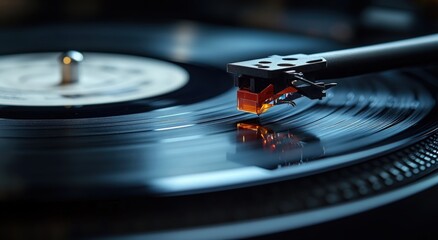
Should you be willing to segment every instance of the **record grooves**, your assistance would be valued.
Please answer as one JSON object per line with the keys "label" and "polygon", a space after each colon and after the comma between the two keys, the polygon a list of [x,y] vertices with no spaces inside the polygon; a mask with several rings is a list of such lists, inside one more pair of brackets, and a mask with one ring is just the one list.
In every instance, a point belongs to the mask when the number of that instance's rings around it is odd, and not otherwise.
{"label": "record grooves", "polygon": [[[436,184],[438,160],[437,104],[438,74],[434,65],[396,69],[334,80],[339,84],[327,91],[327,97],[322,100],[296,99],[297,107],[280,105],[259,116],[236,111],[236,94],[231,77],[222,69],[227,62],[273,51],[298,52],[289,42],[297,42],[297,48],[314,51],[337,48],[336,44],[317,39],[253,31],[236,33],[233,29],[182,23],[120,28],[120,37],[105,41],[115,34],[99,24],[82,30],[79,26],[69,26],[67,33],[55,26],[23,31],[14,39],[6,37],[1,41],[0,52],[4,54],[58,52],[72,47],[83,52],[86,60],[87,52],[124,54],[146,59],[148,65],[157,60],[170,64],[189,76],[186,84],[157,96],[117,102],[108,102],[104,104],[88,104],[73,106],[13,106],[5,104],[0,106],[0,146],[2,153],[0,164],[0,209],[4,214],[0,233],[7,237],[16,234],[12,229],[26,229],[29,235],[45,236],[53,234],[61,238],[118,237],[170,238],[188,236],[192,239],[250,237],[308,226],[375,208],[411,195]],[[131,78],[111,78],[114,71],[109,64],[91,73],[108,77],[108,86],[122,82],[145,83],[133,69],[121,68],[122,73],[127,69],[132,73]],[[0,85],[0,102],[14,94],[28,94],[30,105],[36,89],[24,89],[19,83],[14,91]],[[176,42],[164,52],[166,44],[174,40],[188,28],[197,33],[192,36],[197,44],[180,46]],[[28,35],[46,35],[51,45],[37,41],[33,50],[22,44]],[[237,43],[226,49],[207,49],[218,37],[222,41],[230,38]],[[86,92],[92,89],[73,86],[54,86],[63,98],[66,91]],[[246,42],[254,36],[265,36],[247,48],[239,47],[239,42]],[[265,50],[254,51],[267,40],[274,43]],[[283,216],[291,221],[289,225],[276,225]],[[29,68],[26,77],[16,77],[21,81],[35,75]],[[312,216],[305,221],[295,220],[300,214]],[[86,35],[91,41],[80,41]],[[132,44],[119,45],[120,41]]]}
{"label": "record grooves", "polygon": [[[40,223],[44,228],[54,224],[50,218],[55,218],[60,213],[51,209],[63,209],[61,214],[68,217],[69,221],[55,222],[65,228],[78,229],[78,238],[83,234],[99,236],[103,233],[116,236],[128,232],[133,234],[161,230],[178,229],[182,227],[190,227],[239,221],[269,217],[320,208],[325,206],[336,205],[375,195],[410,184],[428,175],[436,170],[437,163],[434,159],[438,150],[438,137],[436,133],[431,136],[394,154],[385,155],[380,158],[337,171],[314,175],[310,178],[285,181],[249,188],[188,196],[152,199],[132,198],[128,201],[115,198],[108,198],[102,201],[69,201],[60,203],[46,202],[37,202],[36,216],[49,213],[51,217]],[[82,222],[81,214],[76,211],[80,209],[87,211],[91,218],[89,223]],[[20,219],[25,216],[17,215],[9,219],[9,224],[15,224],[14,219]],[[81,224],[95,226],[91,229],[81,229]],[[15,203],[17,208],[22,208],[26,209],[26,205]],[[231,215],[222,211],[225,208],[236,214]],[[111,215],[106,215],[107,208],[111,208]],[[398,160],[402,154],[406,156],[403,161]],[[205,219],[206,213],[210,218]],[[108,229],[114,229],[108,233]]]}

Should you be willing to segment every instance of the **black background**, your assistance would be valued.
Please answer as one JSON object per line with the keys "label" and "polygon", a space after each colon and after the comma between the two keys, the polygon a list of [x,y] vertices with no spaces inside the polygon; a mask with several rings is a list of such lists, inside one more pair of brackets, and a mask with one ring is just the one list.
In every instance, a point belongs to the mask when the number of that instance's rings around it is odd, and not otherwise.
{"label": "black background", "polygon": [[210,1],[191,0],[181,1],[162,0],[156,1],[141,1],[125,0],[121,1],[105,0],[0,0],[0,27],[5,28],[25,25],[74,23],[81,22],[126,22],[145,23],[155,21],[176,21],[185,20],[198,22],[275,30],[332,39],[336,41],[352,43],[366,43],[372,41],[379,41],[383,39],[402,38],[436,32],[438,25],[438,2],[434,0],[359,0],[355,1],[343,0],[326,1],[318,0],[296,0],[292,1],[280,0],[232,0]]}

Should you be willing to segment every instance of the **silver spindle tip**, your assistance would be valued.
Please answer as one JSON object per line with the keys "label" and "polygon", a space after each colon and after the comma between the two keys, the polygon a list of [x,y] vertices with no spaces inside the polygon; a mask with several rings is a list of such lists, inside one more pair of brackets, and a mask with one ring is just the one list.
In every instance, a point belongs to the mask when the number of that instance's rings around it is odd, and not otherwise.
{"label": "silver spindle tip", "polygon": [[59,60],[60,60],[61,68],[61,74],[62,78],[61,81],[61,85],[76,83],[79,81],[79,63],[83,61],[84,57],[83,54],[77,51],[68,51],[61,54]]}

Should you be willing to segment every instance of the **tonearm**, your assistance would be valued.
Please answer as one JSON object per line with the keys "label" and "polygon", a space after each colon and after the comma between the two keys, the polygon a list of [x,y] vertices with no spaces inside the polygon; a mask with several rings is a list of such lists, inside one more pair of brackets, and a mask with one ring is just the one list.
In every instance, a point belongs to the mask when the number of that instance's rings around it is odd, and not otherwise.
{"label": "tonearm", "polygon": [[312,99],[321,99],[326,96],[326,90],[336,85],[336,83],[328,83],[324,81],[317,81],[323,79],[337,78],[408,66],[437,62],[438,50],[438,34],[380,44],[348,49],[307,55],[303,54],[296,54],[284,56],[273,55],[269,57],[227,64],[227,72],[234,74],[235,86],[239,88],[237,92],[237,106],[238,110],[260,115],[273,106],[284,103],[295,105],[294,100],[303,96]]}

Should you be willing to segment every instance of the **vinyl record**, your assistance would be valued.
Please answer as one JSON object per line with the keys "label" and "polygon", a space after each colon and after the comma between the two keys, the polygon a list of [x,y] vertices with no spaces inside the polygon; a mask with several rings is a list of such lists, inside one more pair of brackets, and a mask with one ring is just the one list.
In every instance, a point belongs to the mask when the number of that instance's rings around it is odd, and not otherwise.
{"label": "vinyl record", "polygon": [[[335,80],[339,85],[329,90],[324,100],[297,99],[297,107],[277,106],[261,116],[236,111],[236,90],[231,76],[225,72],[225,63],[273,54],[311,53],[342,48],[338,44],[314,38],[268,32],[207,26],[184,22],[176,24],[153,24],[146,26],[107,25],[79,26],[49,26],[1,32],[0,57],[0,148],[2,152],[0,167],[0,198],[5,208],[18,210],[8,213],[4,227],[25,227],[31,234],[33,223],[46,230],[39,234],[57,234],[61,237],[103,237],[219,239],[251,237],[310,225],[368,210],[413,194],[436,184],[437,122],[437,74],[435,66],[400,69]],[[85,60],[80,65],[82,71],[78,85],[60,86],[59,56],[69,49],[82,52]],[[33,44],[25,44],[31,38]]]}

